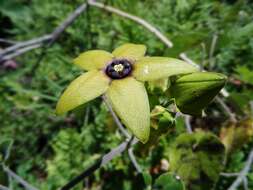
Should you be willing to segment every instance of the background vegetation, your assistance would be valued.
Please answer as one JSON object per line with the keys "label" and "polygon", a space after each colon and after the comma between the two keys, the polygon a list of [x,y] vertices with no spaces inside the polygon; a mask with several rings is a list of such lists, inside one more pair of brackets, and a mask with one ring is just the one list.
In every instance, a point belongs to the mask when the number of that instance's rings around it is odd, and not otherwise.
{"label": "background vegetation", "polygon": [[[55,116],[54,111],[57,99],[62,91],[81,71],[70,63],[81,52],[90,49],[104,49],[110,51],[122,43],[129,42],[146,44],[149,55],[178,57],[180,53],[185,52],[195,62],[207,70],[220,72],[226,74],[229,78],[226,88],[229,93],[229,97],[223,100],[236,116],[237,122],[231,122],[226,112],[215,101],[208,107],[203,118],[195,117],[191,118],[191,125],[195,131],[208,131],[217,135],[223,142],[227,149],[227,160],[223,172],[230,173],[239,172],[244,166],[252,145],[253,126],[252,122],[253,72],[253,6],[252,2],[244,0],[147,0],[138,1],[134,0],[107,0],[105,3],[145,19],[154,25],[169,38],[173,41],[174,47],[169,49],[151,33],[136,23],[93,7],[89,7],[73,24],[64,31],[54,45],[50,47],[39,65],[35,65],[42,50],[38,49],[29,52],[9,62],[1,62],[0,70],[0,161],[6,154],[7,147],[12,144],[9,157],[6,164],[19,175],[41,190],[56,189],[60,187],[93,163],[98,157],[119,144],[123,140],[105,106],[99,98],[85,105],[81,109],[63,116]],[[50,33],[71,13],[84,1],[80,0],[0,0],[0,37],[17,41],[23,41]],[[74,189],[111,189],[139,189],[137,174],[127,155],[123,154],[96,172]],[[156,145],[145,154],[140,154],[141,150],[136,147],[136,156],[142,168],[154,178],[171,168],[162,167],[169,162],[169,155],[173,142],[178,135],[186,131],[183,117],[179,117],[173,130],[167,136],[163,136]],[[16,190],[22,189],[15,180],[8,180],[5,172],[0,169],[0,183]],[[221,175],[215,189],[226,190],[237,177],[225,177]],[[247,174],[249,189],[253,189],[253,170]],[[160,94],[149,88],[150,97],[163,98]],[[6,48],[8,44],[0,42],[0,48]],[[214,38],[218,39],[214,45]]]}

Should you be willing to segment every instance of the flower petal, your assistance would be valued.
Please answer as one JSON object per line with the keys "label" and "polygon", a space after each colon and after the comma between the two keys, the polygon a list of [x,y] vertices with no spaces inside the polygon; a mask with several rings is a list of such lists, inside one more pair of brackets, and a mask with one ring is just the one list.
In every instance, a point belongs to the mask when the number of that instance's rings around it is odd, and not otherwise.
{"label": "flower petal", "polygon": [[138,80],[143,81],[150,81],[162,78],[165,78],[174,75],[191,73],[199,71],[197,70],[199,69],[185,62],[178,59],[163,57],[145,57],[139,60],[138,60],[134,66],[133,76]]}
{"label": "flower petal", "polygon": [[150,111],[148,98],[145,87],[142,83],[137,81],[133,77],[129,77],[121,80],[114,80],[108,90],[106,95],[111,103],[113,108],[122,121],[125,125],[140,141],[144,143],[148,141],[150,130]]}
{"label": "flower petal", "polygon": [[127,43],[115,49],[112,53],[116,58],[126,58],[132,60],[137,60],[144,56],[146,51],[146,46],[144,45],[139,44],[135,44]]}
{"label": "flower petal", "polygon": [[100,71],[90,71],[88,72],[83,74],[76,79],[69,85],[60,98],[57,104],[56,111],[57,114],[61,114],[68,111],[73,109],[78,106],[83,104],[97,97],[102,94],[108,89],[110,80]]}
{"label": "flower petal", "polygon": [[101,50],[91,50],[86,52],[85,52],[81,54],[75,59],[74,60],[74,64],[78,65],[79,66],[85,70],[89,70],[100,69],[104,67],[105,67],[106,63],[112,60],[113,59],[113,55],[111,53]]}

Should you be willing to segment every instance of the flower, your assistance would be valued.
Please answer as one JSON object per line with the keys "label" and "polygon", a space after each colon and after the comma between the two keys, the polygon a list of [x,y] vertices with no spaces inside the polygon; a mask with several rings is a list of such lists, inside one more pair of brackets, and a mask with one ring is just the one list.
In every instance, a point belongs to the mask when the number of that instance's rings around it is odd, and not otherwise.
{"label": "flower", "polygon": [[166,57],[150,57],[144,56],[146,51],[146,46],[138,44],[127,43],[117,48],[111,53],[101,50],[93,50],[82,53],[74,60],[74,64],[78,65],[83,69],[87,71],[72,82],[63,93],[57,104],[56,111],[57,114],[61,114],[73,109],[103,94],[107,97],[112,106],[113,109],[119,117],[124,125],[142,142],[144,143],[148,141],[150,130],[150,110],[148,96],[143,82],[156,80],[174,75],[191,73],[198,71],[195,67],[180,60]]}

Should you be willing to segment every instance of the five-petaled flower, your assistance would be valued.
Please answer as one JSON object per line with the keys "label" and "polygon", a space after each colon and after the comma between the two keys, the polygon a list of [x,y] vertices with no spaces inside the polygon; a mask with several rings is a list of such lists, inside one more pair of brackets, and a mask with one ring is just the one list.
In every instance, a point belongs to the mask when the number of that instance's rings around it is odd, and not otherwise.
{"label": "five-petaled flower", "polygon": [[144,143],[148,141],[150,130],[150,110],[148,96],[143,81],[151,81],[172,76],[173,75],[185,74],[198,71],[195,67],[180,60],[172,58],[162,57],[152,57],[144,56],[147,48],[143,45],[127,43],[117,48],[111,53],[101,50],[93,50],[82,53],[74,60],[74,63],[83,69],[88,71],[83,74],[76,79],[69,85],[60,98],[57,105],[56,112],[59,114],[69,111],[101,95],[105,94],[112,106],[124,125],[142,142]]}

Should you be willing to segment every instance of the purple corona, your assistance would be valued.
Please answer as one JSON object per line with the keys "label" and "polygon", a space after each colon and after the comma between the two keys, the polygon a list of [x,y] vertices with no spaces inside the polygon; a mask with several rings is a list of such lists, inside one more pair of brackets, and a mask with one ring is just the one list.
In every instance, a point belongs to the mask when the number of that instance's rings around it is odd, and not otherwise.
{"label": "purple corona", "polygon": [[115,59],[107,66],[105,72],[110,78],[115,79],[121,79],[126,77],[130,75],[132,70],[132,63],[126,59]]}

